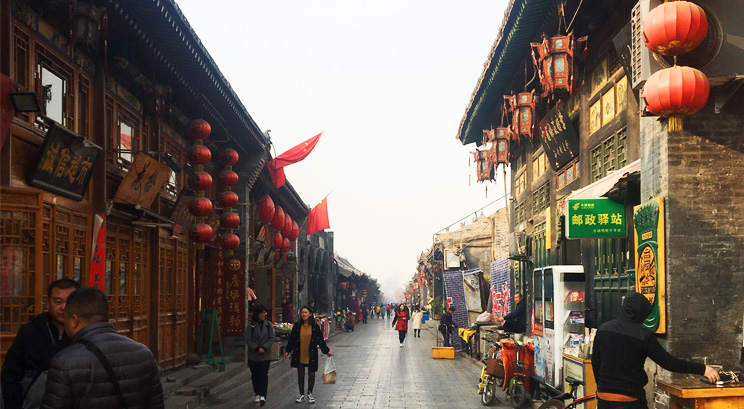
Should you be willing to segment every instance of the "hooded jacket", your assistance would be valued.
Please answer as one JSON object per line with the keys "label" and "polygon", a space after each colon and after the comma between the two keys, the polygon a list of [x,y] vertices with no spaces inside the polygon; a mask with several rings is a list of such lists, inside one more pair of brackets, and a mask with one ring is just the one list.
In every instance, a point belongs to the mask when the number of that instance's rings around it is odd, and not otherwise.
{"label": "hooded jacket", "polygon": [[71,341],[64,332],[60,333],[52,322],[52,316],[46,312],[36,316],[29,322],[22,326],[8,351],[1,371],[3,398],[6,409],[18,409],[22,407],[25,391],[22,383],[27,389],[31,381],[37,378],[41,372],[46,371],[53,356],[59,351],[71,345]]}
{"label": "hooded jacket", "polygon": [[654,334],[641,325],[652,311],[652,307],[646,297],[638,293],[630,293],[625,298],[622,305],[622,316],[600,326],[595,337],[593,349],[592,364],[597,386],[597,391],[620,394],[637,398],[639,403],[646,401],[644,388],[648,381],[644,366],[647,356],[664,369],[674,372],[704,375],[705,365],[679,359],[668,353],[658,342]]}

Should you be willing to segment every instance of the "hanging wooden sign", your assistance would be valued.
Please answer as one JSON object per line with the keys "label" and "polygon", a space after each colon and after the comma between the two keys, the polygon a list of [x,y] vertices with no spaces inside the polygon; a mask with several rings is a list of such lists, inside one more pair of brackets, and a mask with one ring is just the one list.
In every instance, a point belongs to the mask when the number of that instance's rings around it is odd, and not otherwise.
{"label": "hanging wooden sign", "polygon": [[171,170],[169,167],[159,162],[143,152],[138,152],[135,157],[134,161],[118,188],[114,198],[114,202],[121,202],[139,205],[149,208],[157,195],[170,178]]}

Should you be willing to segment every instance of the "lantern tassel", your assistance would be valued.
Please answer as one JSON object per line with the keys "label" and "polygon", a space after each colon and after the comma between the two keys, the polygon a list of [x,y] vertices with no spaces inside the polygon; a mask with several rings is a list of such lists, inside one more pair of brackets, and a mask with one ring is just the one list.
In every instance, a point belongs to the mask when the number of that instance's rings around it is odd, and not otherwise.
{"label": "lantern tassel", "polygon": [[668,131],[671,132],[675,132],[682,131],[683,129],[683,121],[682,117],[670,117],[668,121]]}

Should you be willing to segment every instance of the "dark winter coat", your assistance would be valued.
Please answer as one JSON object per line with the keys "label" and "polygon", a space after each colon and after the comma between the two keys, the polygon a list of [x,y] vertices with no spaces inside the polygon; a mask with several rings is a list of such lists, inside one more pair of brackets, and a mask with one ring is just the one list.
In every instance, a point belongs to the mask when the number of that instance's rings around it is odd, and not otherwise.
{"label": "dark winter coat", "polygon": [[638,293],[630,293],[625,298],[622,305],[622,316],[607,322],[600,326],[596,334],[593,346],[592,364],[597,385],[597,391],[602,392],[615,393],[637,398],[640,404],[646,404],[645,386],[648,380],[644,365],[647,357],[668,371],[704,375],[706,365],[679,359],[671,355],[661,346],[653,333],[641,325],[652,311],[652,306],[644,296]]}
{"label": "dark winter coat", "polygon": [[6,409],[16,409],[22,407],[25,390],[21,383],[26,378],[23,384],[27,390],[30,385],[31,381],[37,377],[40,373],[47,370],[51,359],[56,353],[73,343],[64,332],[60,333],[54,325],[50,314],[46,312],[36,316],[29,322],[21,326],[14,341],[8,351],[0,373],[2,381],[3,400]]}
{"label": "dark winter coat", "polygon": [[520,333],[524,333],[526,330],[526,303],[523,298],[522,301],[517,304],[515,310],[505,316],[504,315],[505,322],[503,326],[505,331],[519,334]]}
{"label": "dark winter coat", "polygon": [[396,330],[401,331],[408,331],[408,322],[409,318],[408,314],[405,310],[403,311],[398,310],[395,312],[395,316],[392,323]]}
{"label": "dark winter coat", "polygon": [[[319,326],[315,322],[312,325],[312,336],[311,334],[309,361],[308,368],[310,372],[317,372],[318,368],[318,346],[324,354],[327,354],[330,350],[327,346],[323,338],[323,334]],[[291,367],[299,367],[300,351],[300,332],[302,323],[297,321],[294,325],[290,334],[286,348],[286,352],[291,354]]]}
{"label": "dark winter coat", "polygon": [[108,360],[118,381],[121,393],[128,408],[164,408],[164,401],[159,369],[151,351],[145,346],[117,333],[112,324],[104,322],[89,325],[80,330],[72,339],[73,344],[59,353],[51,360],[45,394],[41,407],[46,409],[63,408],[94,408],[115,409],[120,407],[120,399],[114,392],[114,387],[106,371],[96,356],[78,341],[87,340],[96,345]]}
{"label": "dark winter coat", "polygon": [[[267,320],[262,321],[264,322],[250,321],[245,332],[245,339],[247,347],[248,359],[250,361],[267,361],[271,359],[271,348],[275,338],[275,333],[272,323]],[[264,348],[264,353],[258,353],[259,348]]]}

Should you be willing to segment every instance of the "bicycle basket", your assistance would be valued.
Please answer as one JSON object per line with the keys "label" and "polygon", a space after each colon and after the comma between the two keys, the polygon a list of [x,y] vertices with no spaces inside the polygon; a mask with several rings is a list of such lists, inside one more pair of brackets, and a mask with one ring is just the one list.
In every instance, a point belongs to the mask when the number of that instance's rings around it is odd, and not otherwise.
{"label": "bicycle basket", "polygon": [[490,375],[499,378],[505,378],[505,370],[502,359],[493,358],[489,358],[486,364],[486,372]]}

